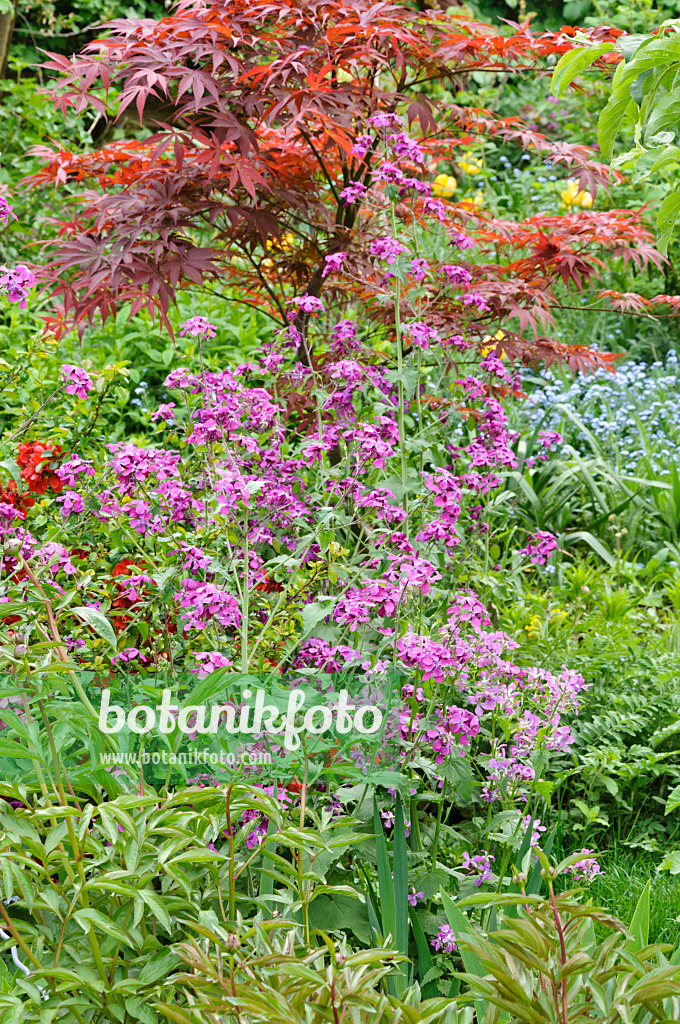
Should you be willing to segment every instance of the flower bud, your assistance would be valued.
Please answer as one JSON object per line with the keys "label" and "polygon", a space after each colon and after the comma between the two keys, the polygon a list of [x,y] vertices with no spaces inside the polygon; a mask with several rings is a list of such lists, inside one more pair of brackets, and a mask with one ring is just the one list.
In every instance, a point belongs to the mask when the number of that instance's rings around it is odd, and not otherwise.
{"label": "flower bud", "polygon": [[23,644],[19,644],[15,646],[13,653],[15,657],[23,657],[28,654],[29,649],[27,645]]}
{"label": "flower bud", "polygon": [[16,537],[12,538],[8,538],[3,545],[3,551],[5,555],[16,555],[20,553],[22,546],[22,542],[19,538]]}

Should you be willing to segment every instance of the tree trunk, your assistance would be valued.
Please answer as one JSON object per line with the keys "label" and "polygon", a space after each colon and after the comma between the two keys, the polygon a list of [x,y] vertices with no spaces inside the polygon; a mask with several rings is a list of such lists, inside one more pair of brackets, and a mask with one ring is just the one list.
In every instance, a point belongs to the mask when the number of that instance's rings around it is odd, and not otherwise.
{"label": "tree trunk", "polygon": [[[0,79],[5,78],[17,11],[18,0],[14,0],[14,2],[11,10],[0,13]],[[5,6],[0,0],[0,5]]]}

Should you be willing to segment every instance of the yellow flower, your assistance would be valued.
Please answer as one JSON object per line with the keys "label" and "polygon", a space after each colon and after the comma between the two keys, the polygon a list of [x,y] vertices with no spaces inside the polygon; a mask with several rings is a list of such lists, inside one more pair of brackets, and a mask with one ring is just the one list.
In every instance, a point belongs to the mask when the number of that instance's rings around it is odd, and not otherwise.
{"label": "yellow flower", "polygon": [[[488,355],[490,351],[495,351],[496,345],[491,343],[495,341],[501,341],[505,336],[504,332],[499,329],[495,335],[486,335],[482,340],[484,346],[481,350],[482,357]],[[501,349],[500,358],[503,358],[505,354]]]}
{"label": "yellow flower", "polygon": [[433,195],[441,198],[450,198],[453,194],[457,187],[457,180],[453,177],[445,174],[441,174],[436,176],[433,183],[432,192]]}
{"label": "yellow flower", "polygon": [[551,620],[555,620],[558,625],[560,626],[564,624],[568,617],[568,613],[566,611],[559,608],[556,608],[550,612]]}
{"label": "yellow flower", "polygon": [[463,171],[471,176],[480,173],[483,167],[483,158],[476,158],[472,156],[470,150],[466,150],[463,159],[459,161],[459,166]]}
{"label": "yellow flower", "polygon": [[295,242],[295,236],[290,232],[286,232],[280,239],[272,238],[267,241],[266,247],[268,251],[276,250],[277,251],[290,252],[294,248]]}
{"label": "yellow flower", "polygon": [[485,202],[485,198],[482,191],[477,191],[475,195],[472,200],[473,204],[478,207],[483,206]]}
{"label": "yellow flower", "polygon": [[534,638],[540,634],[541,628],[540,615],[536,614],[531,619],[529,625],[525,626],[525,630],[530,638]]}
{"label": "yellow flower", "polygon": [[579,190],[577,179],[567,179],[567,186],[560,194],[564,206],[577,206],[588,209],[592,207],[593,203],[593,199],[591,193],[586,190]]}

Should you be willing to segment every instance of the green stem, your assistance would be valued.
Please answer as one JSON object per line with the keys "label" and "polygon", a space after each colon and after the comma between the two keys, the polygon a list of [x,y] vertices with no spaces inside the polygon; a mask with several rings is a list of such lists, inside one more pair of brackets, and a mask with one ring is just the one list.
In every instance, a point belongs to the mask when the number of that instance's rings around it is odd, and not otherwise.
{"label": "green stem", "polygon": [[446,798],[448,785],[448,780],[445,780],[444,783],[441,800],[439,805],[432,854],[432,867],[434,871],[436,869],[438,845],[444,804]]}

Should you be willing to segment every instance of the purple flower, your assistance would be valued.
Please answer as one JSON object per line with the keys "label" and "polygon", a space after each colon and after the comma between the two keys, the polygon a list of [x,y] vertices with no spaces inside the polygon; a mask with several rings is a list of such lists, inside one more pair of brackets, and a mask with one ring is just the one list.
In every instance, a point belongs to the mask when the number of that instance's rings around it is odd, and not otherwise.
{"label": "purple flower", "polygon": [[347,256],[347,252],[340,252],[324,256],[325,266],[322,272],[322,278],[325,278],[329,274],[340,270]]}
{"label": "purple flower", "polygon": [[519,550],[518,554],[528,557],[532,563],[539,565],[545,565],[552,552],[558,548],[558,545],[554,535],[546,531],[537,531],[529,537],[527,545],[523,548]]}
{"label": "purple flower", "polygon": [[204,630],[213,620],[223,626],[240,626],[241,613],[238,601],[230,594],[211,583],[203,583],[189,578],[182,581],[182,589],[177,595],[180,607],[190,609],[181,617],[185,623],[185,632],[190,629]]}
{"label": "purple flower", "polygon": [[419,283],[426,277],[430,269],[427,261],[421,258],[416,258],[411,261],[409,266],[411,274]]}
{"label": "purple flower", "polygon": [[480,364],[481,369],[489,373],[502,379],[506,378],[509,375],[503,361],[493,354],[488,354]]}
{"label": "purple flower", "polygon": [[355,203],[360,200],[366,195],[367,189],[365,185],[357,181],[353,181],[341,191],[340,196],[345,202],[348,205]]}
{"label": "purple flower", "polygon": [[357,157],[359,160],[363,160],[373,141],[373,137],[367,134],[362,134],[357,137],[350,151],[350,155]]}
{"label": "purple flower", "polygon": [[9,223],[9,219],[17,220],[16,216],[13,212],[13,208],[3,196],[0,196],[0,220],[5,226]]}
{"label": "purple flower", "polygon": [[18,302],[21,309],[26,309],[27,297],[35,283],[35,276],[25,265],[19,264],[9,271],[5,266],[0,266],[0,287],[5,287],[10,303]]}
{"label": "purple flower", "polygon": [[445,223],[447,219],[446,209],[441,200],[428,197],[423,202],[423,209],[425,213],[435,216],[441,223]]}
{"label": "purple flower", "polygon": [[201,663],[198,668],[190,670],[197,674],[199,679],[203,679],[218,669],[231,666],[233,663],[230,659],[218,652],[214,651],[195,653],[196,660]]}
{"label": "purple flower", "polygon": [[341,353],[354,351],[359,348],[359,343],[356,336],[356,325],[354,321],[347,319],[343,319],[336,324],[331,332],[331,339],[330,346],[333,351]]}
{"label": "purple flower", "polygon": [[420,322],[413,323],[404,325],[404,331],[410,336],[413,346],[419,348],[430,348],[432,344],[439,343],[441,339],[437,330],[426,325]]}
{"label": "purple flower", "polygon": [[[533,819],[531,842],[532,846],[538,846],[541,841],[541,835],[547,831],[547,828],[541,824],[541,819]],[[531,815],[527,815],[522,819],[522,823],[526,831],[532,822]]]}
{"label": "purple flower", "polygon": [[204,335],[208,338],[216,337],[217,327],[211,323],[206,317],[200,316],[193,316],[180,325],[180,336],[187,334],[196,337]]}
{"label": "purple flower", "polygon": [[424,891],[416,892],[414,887],[410,886],[407,898],[410,905],[414,907],[417,905],[418,901],[424,899]]}
{"label": "purple flower", "polygon": [[556,431],[538,431],[538,439],[544,450],[538,458],[542,461],[548,460],[549,456],[548,452],[555,446],[563,443],[563,437]]}
{"label": "purple flower", "polygon": [[85,399],[88,392],[94,388],[94,384],[91,377],[85,370],[70,364],[64,364],[61,368],[61,378],[66,384],[66,393],[77,396],[78,398]]}
{"label": "purple flower", "polygon": [[463,305],[474,305],[480,312],[489,311],[490,308],[486,299],[479,292],[470,292],[462,297]]}
{"label": "purple flower", "polygon": [[64,518],[72,514],[81,514],[85,509],[84,501],[81,495],[74,491],[68,490],[57,498],[57,502],[62,504],[62,511]]}
{"label": "purple flower", "polygon": [[468,236],[462,233],[457,233],[452,236],[451,245],[463,250],[467,248],[473,248],[475,244],[474,240]]}
{"label": "purple flower", "polygon": [[425,159],[425,155],[421,147],[412,139],[403,132],[399,132],[396,134],[390,135],[387,140],[388,145],[392,148],[393,153],[398,157],[404,157],[416,163],[423,164]]}
{"label": "purple flower", "polygon": [[456,941],[456,937],[452,929],[449,925],[444,925],[439,930],[435,939],[431,940],[431,944],[435,950],[450,953],[456,951],[457,947]]}
{"label": "purple flower", "polygon": [[77,482],[79,477],[83,475],[88,476],[94,476],[95,472],[91,464],[81,459],[79,455],[73,454],[70,459],[55,470],[55,475],[65,483],[68,487],[72,487]]}
{"label": "purple flower", "polygon": [[476,887],[480,887],[484,881],[491,880],[493,873],[491,867],[491,863],[496,861],[493,856],[488,855],[486,851],[482,851],[482,854],[471,857],[466,851],[463,855],[463,859],[462,866],[469,876],[477,875],[474,883]]}
{"label": "purple flower", "polygon": [[384,260],[389,265],[393,264],[398,256],[408,251],[407,247],[391,236],[388,236],[372,241],[369,248],[370,254]]}
{"label": "purple flower", "polygon": [[402,123],[401,118],[398,114],[379,111],[369,117],[367,123],[371,126],[377,128],[400,128]]}
{"label": "purple flower", "polygon": [[[296,305],[299,311],[312,314],[325,312],[325,308],[321,300],[313,296],[305,295],[292,298],[288,300],[288,304]],[[296,313],[292,310],[288,317],[295,317]]]}
{"label": "purple flower", "polygon": [[174,418],[174,410],[176,406],[174,402],[159,405],[158,409],[153,412],[151,418],[154,423],[160,419],[167,421]]}
{"label": "purple flower", "polygon": [[[588,880],[603,873],[601,867],[598,862],[593,856],[577,862],[570,866],[567,870],[572,873],[575,880]],[[589,855],[593,855],[594,851],[583,847],[580,854]]]}
{"label": "purple flower", "polygon": [[113,656],[111,660],[112,665],[119,663],[117,662],[128,663],[138,659],[146,663],[147,659],[137,648],[131,647],[133,648],[128,648]]}
{"label": "purple flower", "polygon": [[467,268],[453,264],[445,264],[440,267],[440,271],[446,276],[451,284],[457,286],[469,287],[472,281],[472,276],[470,272]]}

